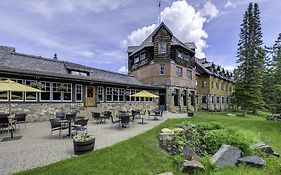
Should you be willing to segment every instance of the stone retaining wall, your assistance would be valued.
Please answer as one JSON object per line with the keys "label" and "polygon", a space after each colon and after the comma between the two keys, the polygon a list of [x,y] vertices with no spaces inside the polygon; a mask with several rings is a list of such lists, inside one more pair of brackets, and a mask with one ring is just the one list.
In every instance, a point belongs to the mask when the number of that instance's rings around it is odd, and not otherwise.
{"label": "stone retaining wall", "polygon": [[[31,122],[46,121],[49,119],[54,117],[55,113],[55,112],[62,111],[66,113],[70,113],[73,112],[78,111],[83,108],[83,103],[16,103],[12,104],[12,112],[15,113],[26,113],[27,115],[27,122]],[[9,111],[8,107],[8,103],[3,103],[1,104],[0,105],[0,112],[8,113]]]}

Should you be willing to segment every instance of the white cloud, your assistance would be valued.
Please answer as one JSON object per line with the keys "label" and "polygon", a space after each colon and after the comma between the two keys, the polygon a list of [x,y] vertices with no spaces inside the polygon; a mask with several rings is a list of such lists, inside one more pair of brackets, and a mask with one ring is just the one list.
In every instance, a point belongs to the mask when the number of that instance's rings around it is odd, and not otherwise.
{"label": "white cloud", "polygon": [[128,72],[128,70],[126,66],[122,66],[122,67],[118,69],[118,73],[127,74]]}
{"label": "white cloud", "polygon": [[233,72],[236,67],[234,66],[223,66],[224,69],[230,71],[228,72]]}
{"label": "white cloud", "polygon": [[[206,21],[206,18],[198,11],[197,11],[190,5],[185,1],[175,1],[170,7],[166,7],[161,13],[162,20],[171,30],[175,36],[179,38],[183,42],[195,42],[197,47],[196,52],[196,56],[200,58],[206,57],[204,53],[203,54],[203,49],[207,47],[205,39],[208,37],[207,33],[203,29],[203,25]],[[124,48],[124,44],[133,45],[139,45],[157,26],[157,24],[151,24],[153,25],[143,27],[136,30],[131,33],[127,38],[127,39],[122,41],[121,44]]]}
{"label": "white cloud", "polygon": [[80,55],[84,57],[91,58],[95,55],[95,53],[91,51],[87,50],[83,50],[81,51],[77,51],[77,55]]}
{"label": "white cloud", "polygon": [[224,7],[227,8],[232,8],[230,7],[234,8],[237,7],[233,4],[232,3],[231,1],[227,1],[227,2]]}
{"label": "white cloud", "polygon": [[209,21],[210,20],[218,16],[220,12],[219,11],[214,4],[210,1],[208,1],[208,2],[204,4],[204,9],[202,10],[202,14],[207,17],[209,17]]}

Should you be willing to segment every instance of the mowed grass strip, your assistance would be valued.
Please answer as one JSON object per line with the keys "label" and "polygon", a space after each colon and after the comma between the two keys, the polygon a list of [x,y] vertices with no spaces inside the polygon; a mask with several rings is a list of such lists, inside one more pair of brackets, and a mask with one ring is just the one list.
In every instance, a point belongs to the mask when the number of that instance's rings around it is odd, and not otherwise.
{"label": "mowed grass strip", "polygon": [[[80,156],[68,159],[49,165],[17,173],[21,175],[49,174],[51,175],[60,174],[87,175],[85,174],[128,175],[150,175],[148,174],[154,175],[158,173],[170,171],[176,174],[183,174],[178,170],[178,166],[173,161],[173,157],[169,155],[159,148],[158,135],[161,129],[165,127],[175,127],[176,124],[187,120],[194,123],[215,121],[220,122],[226,127],[230,127],[237,128],[242,131],[247,133],[251,136],[254,135],[264,141],[268,142],[277,152],[281,153],[281,134],[280,130],[281,122],[275,122],[265,121],[266,112],[256,116],[250,115],[246,118],[237,115],[237,117],[230,117],[226,116],[226,113],[208,113],[202,112],[190,119],[171,119],[156,127],[149,131],[130,139],[116,144],[110,147],[98,150],[85,155]],[[200,174],[224,175],[226,174],[230,175],[245,174],[254,175],[281,174],[281,158],[276,158],[272,156],[266,156],[265,159],[267,163],[266,167],[261,169],[240,165],[237,167],[221,169],[222,170],[214,169]]]}

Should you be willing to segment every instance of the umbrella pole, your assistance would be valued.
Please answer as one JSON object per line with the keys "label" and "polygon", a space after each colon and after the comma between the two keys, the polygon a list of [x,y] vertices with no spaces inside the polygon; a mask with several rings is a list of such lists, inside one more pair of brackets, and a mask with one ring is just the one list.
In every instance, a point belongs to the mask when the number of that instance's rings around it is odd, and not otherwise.
{"label": "umbrella pole", "polygon": [[9,97],[9,111],[10,117],[9,122],[10,120],[10,126],[11,138],[13,138],[13,133],[12,120],[12,113],[11,100],[11,93],[12,92],[8,91]]}

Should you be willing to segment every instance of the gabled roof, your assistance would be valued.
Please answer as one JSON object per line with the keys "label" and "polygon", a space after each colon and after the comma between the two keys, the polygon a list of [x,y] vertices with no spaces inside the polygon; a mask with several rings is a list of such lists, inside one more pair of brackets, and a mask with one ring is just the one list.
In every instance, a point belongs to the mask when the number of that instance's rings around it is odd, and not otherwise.
{"label": "gabled roof", "polygon": [[[0,46],[0,52],[2,56],[0,58],[0,71],[7,72],[11,72],[22,73],[32,75],[37,75],[55,77],[66,78],[78,80],[84,80],[108,84],[123,85],[133,86],[137,87],[138,86],[152,88],[156,88],[149,85],[145,85],[135,78],[129,75],[122,74],[94,68],[70,62],[65,61],[46,58],[39,56],[31,55],[15,52],[15,50],[11,51],[10,47]],[[75,70],[79,71],[88,72],[90,76],[82,76],[69,74],[70,70]]]}
{"label": "gabled roof", "polygon": [[174,36],[170,29],[168,28],[164,22],[162,22],[145,40],[138,46],[128,46],[128,50],[127,51],[129,54],[129,56],[134,54],[140,51],[146,47],[152,47],[153,45],[153,38],[161,28],[162,27],[164,27],[172,36],[171,45],[178,45],[193,52],[195,51],[191,50],[196,48],[196,47],[194,42],[185,43],[181,42],[178,38]]}

